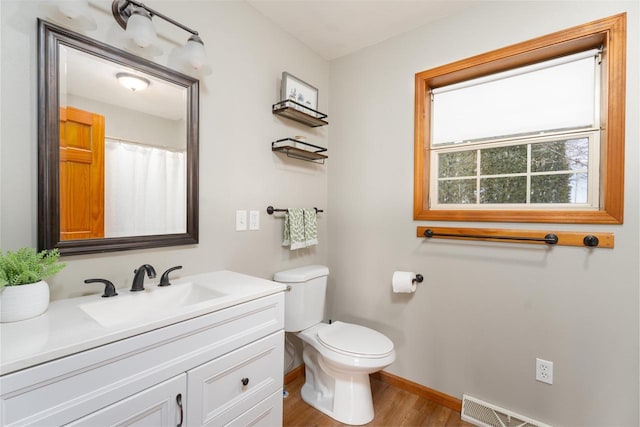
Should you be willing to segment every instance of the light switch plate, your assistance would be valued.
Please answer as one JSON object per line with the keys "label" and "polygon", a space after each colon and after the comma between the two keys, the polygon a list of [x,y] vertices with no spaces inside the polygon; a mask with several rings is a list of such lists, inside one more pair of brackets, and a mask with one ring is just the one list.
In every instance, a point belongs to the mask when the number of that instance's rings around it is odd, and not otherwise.
{"label": "light switch plate", "polygon": [[247,211],[245,210],[237,210],[236,213],[236,231],[246,231],[247,229]]}
{"label": "light switch plate", "polygon": [[259,230],[260,228],[260,211],[258,210],[251,210],[249,216],[249,229],[252,230]]}

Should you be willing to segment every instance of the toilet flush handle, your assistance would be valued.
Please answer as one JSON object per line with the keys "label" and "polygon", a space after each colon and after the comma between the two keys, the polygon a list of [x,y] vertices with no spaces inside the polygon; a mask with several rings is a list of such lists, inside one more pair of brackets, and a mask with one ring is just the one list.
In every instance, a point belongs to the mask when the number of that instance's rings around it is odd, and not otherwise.
{"label": "toilet flush handle", "polygon": [[291,285],[287,285],[285,289],[285,292],[290,292],[292,289]]}

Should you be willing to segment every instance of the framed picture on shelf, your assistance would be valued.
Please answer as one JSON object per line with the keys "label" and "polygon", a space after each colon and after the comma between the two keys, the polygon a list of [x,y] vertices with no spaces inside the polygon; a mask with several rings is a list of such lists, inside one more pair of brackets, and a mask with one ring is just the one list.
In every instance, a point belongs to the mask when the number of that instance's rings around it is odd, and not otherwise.
{"label": "framed picture on shelf", "polygon": [[[302,105],[315,111],[318,109],[318,89],[312,86],[287,72],[282,72],[281,97],[282,100],[292,100]],[[304,109],[293,103],[292,107],[303,111]],[[309,111],[307,109],[306,113],[313,115],[315,115],[315,112]]]}

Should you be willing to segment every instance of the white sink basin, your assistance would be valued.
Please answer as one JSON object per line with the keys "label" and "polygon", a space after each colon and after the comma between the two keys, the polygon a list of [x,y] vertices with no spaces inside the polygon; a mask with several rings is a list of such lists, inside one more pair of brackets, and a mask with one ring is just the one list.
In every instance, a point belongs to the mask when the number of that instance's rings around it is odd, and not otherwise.
{"label": "white sink basin", "polygon": [[101,325],[107,327],[129,322],[133,322],[145,319],[151,319],[177,312],[187,307],[225,296],[226,294],[193,283],[187,282],[164,287],[150,286],[142,292],[130,292],[126,290],[120,290],[119,295],[115,297],[106,298],[99,301],[77,305],[80,309]]}

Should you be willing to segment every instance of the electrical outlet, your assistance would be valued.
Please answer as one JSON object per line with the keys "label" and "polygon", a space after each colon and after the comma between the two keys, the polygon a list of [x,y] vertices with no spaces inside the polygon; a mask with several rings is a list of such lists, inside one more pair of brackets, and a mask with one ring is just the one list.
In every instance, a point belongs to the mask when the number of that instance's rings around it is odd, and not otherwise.
{"label": "electrical outlet", "polygon": [[553,384],[553,362],[537,358],[536,359],[536,380],[542,382],[549,384]]}
{"label": "electrical outlet", "polygon": [[243,231],[247,230],[247,211],[245,210],[237,210],[236,213],[236,231]]}
{"label": "electrical outlet", "polygon": [[249,230],[259,230],[260,228],[260,211],[258,210],[251,210],[249,214]]}

